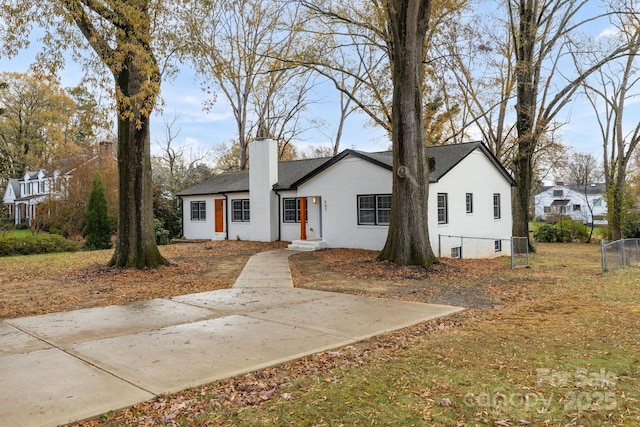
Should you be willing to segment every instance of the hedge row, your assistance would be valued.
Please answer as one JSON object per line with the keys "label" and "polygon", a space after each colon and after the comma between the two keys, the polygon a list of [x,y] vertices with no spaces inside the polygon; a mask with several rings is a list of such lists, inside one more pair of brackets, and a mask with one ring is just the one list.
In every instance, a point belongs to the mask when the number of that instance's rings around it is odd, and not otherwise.
{"label": "hedge row", "polygon": [[80,250],[80,243],[68,240],[61,236],[57,235],[40,233],[33,235],[16,235],[14,234],[0,235],[0,256],[5,256],[24,255],[76,251]]}

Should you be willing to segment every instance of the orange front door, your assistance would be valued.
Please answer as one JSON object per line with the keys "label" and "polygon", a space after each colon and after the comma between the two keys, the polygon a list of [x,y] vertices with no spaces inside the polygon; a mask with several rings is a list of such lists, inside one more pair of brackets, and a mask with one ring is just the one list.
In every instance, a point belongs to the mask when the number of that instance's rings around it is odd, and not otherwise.
{"label": "orange front door", "polygon": [[224,232],[224,200],[220,199],[215,200],[215,232]]}

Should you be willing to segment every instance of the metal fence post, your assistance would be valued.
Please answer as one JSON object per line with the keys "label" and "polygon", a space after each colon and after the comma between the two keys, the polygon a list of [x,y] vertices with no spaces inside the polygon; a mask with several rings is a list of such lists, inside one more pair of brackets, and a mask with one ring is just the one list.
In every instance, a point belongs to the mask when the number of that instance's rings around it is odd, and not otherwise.
{"label": "metal fence post", "polygon": [[511,238],[511,268],[514,269],[515,269],[515,249],[514,251],[515,243],[513,235]]}
{"label": "metal fence post", "polygon": [[602,272],[606,272],[606,250],[605,248],[606,244],[606,240],[602,238],[601,243],[601,258]]}

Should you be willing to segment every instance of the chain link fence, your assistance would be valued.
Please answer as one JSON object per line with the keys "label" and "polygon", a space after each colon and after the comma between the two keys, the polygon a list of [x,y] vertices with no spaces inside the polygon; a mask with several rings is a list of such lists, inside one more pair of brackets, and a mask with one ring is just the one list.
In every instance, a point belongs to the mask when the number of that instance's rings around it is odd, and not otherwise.
{"label": "chain link fence", "polygon": [[623,239],[620,240],[609,242],[602,240],[601,245],[602,271],[605,272],[632,266],[640,266],[640,239]]}
{"label": "chain link fence", "polygon": [[438,256],[446,258],[491,258],[501,256],[511,256],[511,264],[513,268],[528,266],[528,239],[515,237],[507,238],[475,237],[451,235],[438,235]]}
{"label": "chain link fence", "polygon": [[529,237],[517,237],[513,236],[511,239],[511,265],[512,269],[519,268],[529,268]]}

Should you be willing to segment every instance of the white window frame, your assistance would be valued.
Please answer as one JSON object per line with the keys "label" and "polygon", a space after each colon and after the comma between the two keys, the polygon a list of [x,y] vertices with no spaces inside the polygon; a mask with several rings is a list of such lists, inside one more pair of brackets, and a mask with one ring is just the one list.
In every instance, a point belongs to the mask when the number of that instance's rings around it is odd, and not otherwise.
{"label": "white window frame", "polygon": [[500,193],[494,193],[493,196],[493,213],[494,219],[500,219],[501,217],[501,197]]}
{"label": "white window frame", "polygon": [[448,193],[437,193],[437,214],[438,224],[448,224]]}
{"label": "white window frame", "polygon": [[473,193],[466,193],[465,199],[466,207],[466,213],[468,214],[472,214],[473,212]]}
{"label": "white window frame", "polygon": [[462,258],[462,248],[461,246],[451,247],[451,258]]}

